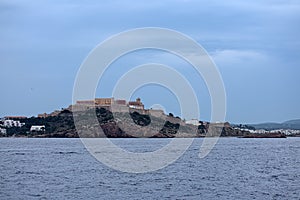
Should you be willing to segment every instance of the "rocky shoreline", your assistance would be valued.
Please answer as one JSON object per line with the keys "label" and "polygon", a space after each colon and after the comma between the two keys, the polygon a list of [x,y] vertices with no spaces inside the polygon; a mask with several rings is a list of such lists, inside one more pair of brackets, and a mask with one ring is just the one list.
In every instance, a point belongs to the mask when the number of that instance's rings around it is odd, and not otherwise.
{"label": "rocky shoreline", "polygon": [[287,138],[287,136],[283,134],[279,133],[271,133],[267,134],[251,134],[240,137],[241,138]]}

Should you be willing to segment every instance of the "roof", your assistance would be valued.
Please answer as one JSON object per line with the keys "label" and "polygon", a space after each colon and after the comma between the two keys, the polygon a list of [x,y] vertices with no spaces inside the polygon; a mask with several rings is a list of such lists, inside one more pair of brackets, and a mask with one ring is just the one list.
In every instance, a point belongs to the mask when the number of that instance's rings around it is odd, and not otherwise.
{"label": "roof", "polygon": [[28,117],[24,116],[6,116],[3,118],[10,119],[25,119]]}
{"label": "roof", "polygon": [[140,102],[132,101],[127,104],[132,105],[138,105],[142,106],[143,104]]}
{"label": "roof", "polygon": [[45,125],[33,125],[30,127],[36,127],[34,128],[41,127],[45,127]]}

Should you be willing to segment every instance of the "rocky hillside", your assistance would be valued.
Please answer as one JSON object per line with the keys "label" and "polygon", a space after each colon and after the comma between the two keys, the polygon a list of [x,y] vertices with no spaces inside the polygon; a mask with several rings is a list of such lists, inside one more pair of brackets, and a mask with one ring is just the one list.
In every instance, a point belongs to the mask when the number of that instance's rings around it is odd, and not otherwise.
{"label": "rocky hillside", "polygon": [[[150,115],[145,115],[138,112],[136,110],[129,113],[113,113],[104,108],[98,108],[95,110],[90,110],[73,113],[67,110],[62,111],[58,115],[44,118],[33,117],[20,120],[26,124],[26,125],[20,128],[14,127],[7,129],[7,136],[26,137],[65,137],[69,138],[78,137],[145,137],[165,137],[169,138],[176,137],[205,137],[206,135],[213,136],[218,136],[221,132],[221,136],[243,136],[249,134],[249,133],[232,128],[229,123],[221,124],[212,124],[208,123],[197,126],[186,124],[178,117],[164,115],[159,117]],[[31,132],[29,128],[33,125],[45,125],[45,132]],[[77,121],[75,129],[73,114]],[[92,116],[96,116],[97,121],[93,121],[94,117]]]}

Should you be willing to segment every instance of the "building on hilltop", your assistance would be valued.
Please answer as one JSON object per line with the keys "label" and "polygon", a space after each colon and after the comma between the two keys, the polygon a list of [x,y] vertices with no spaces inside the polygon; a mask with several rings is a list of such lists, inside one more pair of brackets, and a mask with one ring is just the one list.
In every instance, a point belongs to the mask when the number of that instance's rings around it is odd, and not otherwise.
{"label": "building on hilltop", "polygon": [[73,104],[71,109],[75,111],[82,111],[87,110],[93,108],[102,107],[107,109],[110,110],[110,108],[114,102],[114,98],[96,98],[93,100],[78,100],[74,106]]}
{"label": "building on hilltop", "polygon": [[44,118],[48,117],[49,114],[45,113],[41,114],[38,114],[38,118]]}
{"label": "building on hilltop", "polygon": [[[52,116],[57,116],[62,112],[68,110],[66,111],[74,112],[79,111],[83,111],[94,108],[104,108],[111,111],[120,112],[128,112],[128,109],[132,109],[138,111],[143,113],[141,114],[149,114],[149,110],[145,110],[144,108],[144,104],[142,103],[140,98],[137,98],[136,101],[129,101],[127,104],[126,100],[122,99],[116,99],[116,100],[112,97],[110,98],[96,98],[93,100],[77,100],[75,104],[71,105],[67,108],[63,109],[60,111],[57,110],[49,114],[45,113],[41,114],[38,114],[38,117],[43,118],[49,117]],[[162,113],[155,113],[160,115]]]}
{"label": "building on hilltop", "polygon": [[76,104],[80,105],[89,106],[109,106],[114,103],[114,98],[96,98],[93,100],[80,100],[76,101]]}
{"label": "building on hilltop", "polygon": [[98,106],[111,106],[114,102],[114,98],[96,98],[95,101],[95,105]]}
{"label": "building on hilltop", "polygon": [[119,100],[115,100],[115,104],[120,105],[124,105],[125,107],[126,103],[126,100],[121,100],[117,99]]}
{"label": "building on hilltop", "polygon": [[144,104],[142,103],[140,98],[137,98],[136,101],[129,101],[127,104],[126,100],[120,99],[115,100],[113,97],[111,98],[95,98],[95,100],[80,100],[76,101],[76,104],[72,106],[72,109],[75,111],[82,111],[93,108],[104,108],[110,110],[112,106],[118,110],[124,112],[127,110],[128,112],[128,107],[134,109],[140,110],[144,110]]}
{"label": "building on hilltop", "polygon": [[48,114],[47,113],[39,114],[38,115],[39,118],[53,117],[58,116],[61,111],[57,110],[53,111],[52,113]]}
{"label": "building on hilltop", "polygon": [[131,108],[140,110],[144,110],[144,104],[142,103],[140,98],[137,98],[136,101],[129,101],[128,104],[129,108]]}
{"label": "building on hilltop", "polygon": [[92,106],[95,105],[95,100],[80,100],[75,102],[77,103],[75,104],[82,105],[88,105]]}

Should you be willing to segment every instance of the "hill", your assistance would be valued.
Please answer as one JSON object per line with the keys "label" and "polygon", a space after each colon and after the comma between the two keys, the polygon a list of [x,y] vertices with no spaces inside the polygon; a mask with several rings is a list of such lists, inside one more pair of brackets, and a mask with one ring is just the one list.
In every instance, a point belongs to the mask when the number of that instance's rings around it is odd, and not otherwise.
{"label": "hill", "polygon": [[281,123],[269,123],[253,124],[249,124],[249,126],[251,126],[255,128],[256,129],[274,130],[278,129],[282,129],[286,130],[287,129],[300,130],[300,119],[294,119],[296,120],[291,120]]}
{"label": "hill", "polygon": [[[235,129],[228,123],[203,123],[198,126],[186,123],[178,117],[174,117],[173,115],[165,115],[157,116],[142,114],[137,111],[133,110],[129,114],[124,112],[114,113],[104,108],[96,108],[96,110],[88,110],[77,112],[73,112],[66,110],[60,112],[57,116],[39,117],[33,117],[19,120],[26,125],[19,127],[12,127],[7,129],[6,137],[14,136],[17,137],[64,137],[68,138],[79,137],[116,137],[120,138],[125,137],[164,137],[168,138],[177,137],[195,137],[216,136],[221,133],[221,136],[243,136],[249,134],[249,132]],[[45,131],[34,132],[29,130],[32,125],[45,125]],[[75,129],[73,116],[81,118]],[[95,116],[95,111],[98,122],[95,122],[91,116]],[[98,131],[101,126],[103,133]]]}

